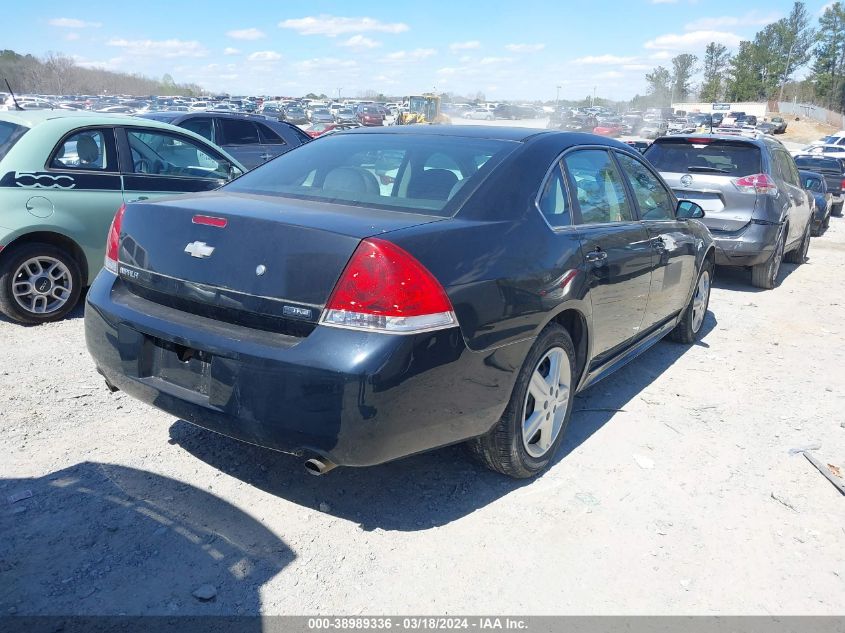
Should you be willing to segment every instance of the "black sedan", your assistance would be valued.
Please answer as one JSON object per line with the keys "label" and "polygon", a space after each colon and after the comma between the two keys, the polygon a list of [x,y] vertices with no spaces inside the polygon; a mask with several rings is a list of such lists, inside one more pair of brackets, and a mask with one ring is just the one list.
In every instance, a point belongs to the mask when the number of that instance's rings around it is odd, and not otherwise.
{"label": "black sedan", "polygon": [[583,134],[513,128],[412,126],[353,130],[301,146],[216,191],[166,201],[133,203],[118,211],[109,236],[106,266],[88,293],[85,326],[88,349],[109,385],[197,425],[255,444],[307,457],[308,470],[319,474],[337,465],[369,466],[452,443],[468,441],[472,452],[492,469],[514,477],[531,477],[546,468],[562,441],[576,393],[599,381],[668,335],[688,345],[700,335],[709,299],[715,249],[698,205],[680,201],[636,150],[620,142]]}
{"label": "black sedan", "polygon": [[252,169],[277,156],[310,141],[309,137],[294,125],[259,115],[215,112],[180,112],[164,111],[139,115],[143,118],[165,122],[193,131],[226,150],[248,169]]}

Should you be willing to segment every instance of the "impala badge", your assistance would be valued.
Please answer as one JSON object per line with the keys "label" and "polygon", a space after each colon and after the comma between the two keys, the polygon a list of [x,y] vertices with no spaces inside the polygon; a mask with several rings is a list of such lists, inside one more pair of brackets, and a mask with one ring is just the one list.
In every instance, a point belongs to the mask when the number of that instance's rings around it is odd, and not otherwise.
{"label": "impala badge", "polygon": [[211,246],[209,246],[204,242],[196,241],[186,245],[184,252],[189,254],[193,257],[198,258],[207,258],[211,256],[215,249]]}

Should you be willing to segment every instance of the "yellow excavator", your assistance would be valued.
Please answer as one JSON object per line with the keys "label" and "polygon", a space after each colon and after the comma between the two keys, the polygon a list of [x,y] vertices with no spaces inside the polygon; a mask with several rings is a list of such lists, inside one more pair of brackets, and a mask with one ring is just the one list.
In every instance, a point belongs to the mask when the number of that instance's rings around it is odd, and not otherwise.
{"label": "yellow excavator", "polygon": [[439,96],[431,93],[425,93],[421,95],[415,95],[407,97],[408,107],[408,111],[402,111],[396,116],[395,123],[399,125],[418,124],[451,124],[449,117],[441,113],[441,100]]}

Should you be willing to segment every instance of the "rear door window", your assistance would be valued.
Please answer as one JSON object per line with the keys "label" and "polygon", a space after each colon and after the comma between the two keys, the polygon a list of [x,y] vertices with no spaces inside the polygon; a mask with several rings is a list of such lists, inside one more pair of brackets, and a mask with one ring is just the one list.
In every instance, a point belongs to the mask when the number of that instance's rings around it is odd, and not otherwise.
{"label": "rear door window", "polygon": [[195,133],[205,138],[210,142],[214,142],[213,133],[213,122],[211,118],[207,117],[198,117],[185,120],[179,126]]}
{"label": "rear door window", "polygon": [[218,122],[222,131],[222,145],[236,145],[259,144],[260,140],[258,129],[254,122],[244,119],[230,119],[221,117]]}
{"label": "rear door window", "polygon": [[185,136],[156,130],[136,130],[126,129],[133,166],[133,173],[156,175],[215,179],[229,179],[229,170],[231,163],[208,148]]}
{"label": "rear door window", "polygon": [[647,167],[638,160],[622,153],[616,153],[617,158],[624,173],[630,185],[638,204],[641,218],[645,220],[675,220],[673,197],[669,192]]}
{"label": "rear door window", "polygon": [[576,217],[576,224],[597,224],[634,221],[634,213],[626,195],[622,177],[608,152],[603,150],[580,150],[567,155],[564,161],[574,183],[580,217]]}
{"label": "rear door window", "polygon": [[657,171],[671,173],[701,173],[739,177],[761,173],[761,153],[759,148],[754,145],[730,140],[718,140],[712,141],[708,138],[688,140],[684,139],[654,142],[644,154]]}

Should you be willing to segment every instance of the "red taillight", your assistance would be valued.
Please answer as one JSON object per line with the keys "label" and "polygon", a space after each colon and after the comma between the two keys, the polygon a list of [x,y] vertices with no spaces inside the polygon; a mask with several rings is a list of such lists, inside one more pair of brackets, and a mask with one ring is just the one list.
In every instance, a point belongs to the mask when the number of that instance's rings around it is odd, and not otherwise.
{"label": "red taillight", "polygon": [[201,215],[194,215],[192,219],[192,223],[201,225],[214,226],[212,227],[224,228],[227,226],[228,220],[225,218]]}
{"label": "red taillight", "polygon": [[397,333],[413,333],[450,327],[458,324],[450,301],[441,285],[427,269],[409,253],[392,243],[378,238],[370,238],[360,243],[343,272],[323,312],[321,323],[332,326]]}
{"label": "red taillight", "polygon": [[118,271],[118,257],[119,241],[122,223],[126,207],[124,203],[117,211],[113,219],[108,233],[104,266],[108,270],[116,274]]}
{"label": "red taillight", "polygon": [[709,138],[688,138],[687,141],[691,144],[710,144],[713,140]]}
{"label": "red taillight", "polygon": [[776,184],[766,173],[761,173],[742,177],[733,181],[734,185],[741,191],[745,193],[754,193],[768,195],[775,195],[779,192]]}
{"label": "red taillight", "polygon": [[841,182],[841,189],[845,190],[845,178],[843,178],[843,180]]}

